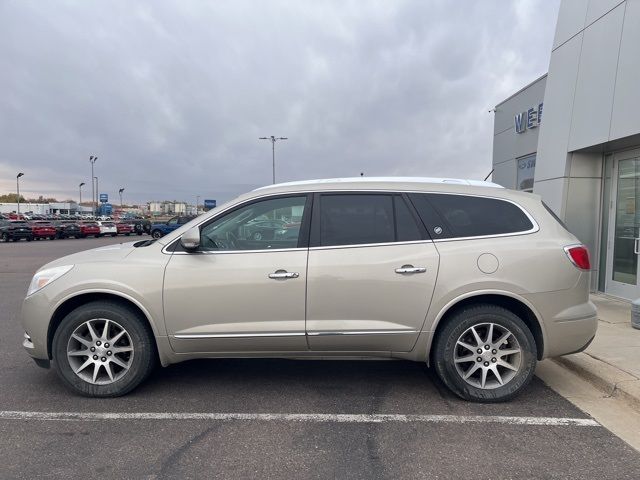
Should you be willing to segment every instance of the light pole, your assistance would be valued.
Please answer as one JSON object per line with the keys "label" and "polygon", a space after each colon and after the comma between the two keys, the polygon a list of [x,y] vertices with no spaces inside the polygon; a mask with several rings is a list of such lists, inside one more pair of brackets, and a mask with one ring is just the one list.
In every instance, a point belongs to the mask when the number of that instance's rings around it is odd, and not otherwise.
{"label": "light pole", "polygon": [[99,195],[99,190],[98,177],[96,176],[94,176],[95,184],[95,192],[96,190],[95,197],[95,201],[94,216],[97,216],[98,208],[98,204],[97,200]]}
{"label": "light pole", "polygon": [[17,210],[18,220],[20,216],[20,199],[19,182],[19,178],[25,175],[23,174],[25,173],[19,172],[16,177],[17,191]]}
{"label": "light pole", "polygon": [[83,182],[79,184],[79,206],[81,205],[82,201],[82,186],[83,186],[86,184]]}
{"label": "light pole", "polygon": [[196,216],[198,215],[199,209],[199,200],[200,196],[198,194],[196,197]]}
{"label": "light pole", "polygon": [[96,189],[94,189],[94,186],[93,179],[97,177],[94,176],[94,163],[97,161],[98,157],[93,155],[89,158],[91,165],[92,187],[92,202],[94,205],[94,216],[97,209],[97,204]]}
{"label": "light pole", "polygon": [[120,188],[119,190],[120,202],[121,212],[123,207],[122,194],[125,189],[126,188]]}
{"label": "light pole", "polygon": [[272,164],[273,180],[273,184],[277,183],[276,182],[275,169],[275,145],[276,141],[281,140],[286,140],[289,138],[285,137],[276,137],[272,135],[273,136],[267,137],[259,137],[259,139],[263,140],[267,140],[271,141],[272,145]]}

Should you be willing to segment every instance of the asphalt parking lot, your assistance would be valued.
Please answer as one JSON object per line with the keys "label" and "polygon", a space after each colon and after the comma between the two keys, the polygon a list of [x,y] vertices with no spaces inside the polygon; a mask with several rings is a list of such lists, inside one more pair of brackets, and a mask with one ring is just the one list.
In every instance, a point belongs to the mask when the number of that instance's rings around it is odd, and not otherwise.
{"label": "asphalt parking lot", "polygon": [[132,237],[0,244],[0,453],[0,478],[379,478],[640,478],[640,454],[536,379],[521,397],[507,404],[485,405],[466,403],[451,395],[423,365],[398,361],[340,361],[216,360],[189,362],[157,370],[150,380],[124,398],[95,400],[75,396],[63,387],[52,370],[39,369],[21,349],[22,330],[18,318],[20,304],[32,275],[39,266],[62,255],[102,245],[139,239]]}

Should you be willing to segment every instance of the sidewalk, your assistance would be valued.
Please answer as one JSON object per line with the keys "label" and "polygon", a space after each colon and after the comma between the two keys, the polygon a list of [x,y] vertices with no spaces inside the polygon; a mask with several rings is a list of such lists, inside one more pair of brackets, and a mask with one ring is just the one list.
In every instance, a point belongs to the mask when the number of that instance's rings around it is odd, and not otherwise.
{"label": "sidewalk", "polygon": [[630,320],[631,303],[602,295],[592,294],[591,299],[598,309],[599,322],[597,334],[593,342],[584,352],[557,358],[554,361],[578,374],[602,390],[608,395],[619,397],[627,402],[632,407],[640,411],[640,331],[631,327]]}

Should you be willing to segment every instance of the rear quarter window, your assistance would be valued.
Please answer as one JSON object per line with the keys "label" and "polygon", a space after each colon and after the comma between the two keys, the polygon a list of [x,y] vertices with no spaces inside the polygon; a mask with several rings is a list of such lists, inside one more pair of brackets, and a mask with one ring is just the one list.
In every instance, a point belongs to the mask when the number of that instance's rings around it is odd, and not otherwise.
{"label": "rear quarter window", "polygon": [[533,228],[532,222],[520,207],[506,200],[467,195],[445,194],[411,194],[410,197],[430,234],[434,239],[441,238],[451,238],[485,236],[525,232]]}

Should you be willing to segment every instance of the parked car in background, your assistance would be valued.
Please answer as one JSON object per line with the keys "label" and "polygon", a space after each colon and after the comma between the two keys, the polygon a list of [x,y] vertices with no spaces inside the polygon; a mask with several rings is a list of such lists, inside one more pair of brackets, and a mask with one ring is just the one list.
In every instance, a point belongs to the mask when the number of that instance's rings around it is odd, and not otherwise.
{"label": "parked car in background", "polygon": [[15,220],[8,220],[4,219],[0,221],[0,241],[4,242],[15,241],[22,239],[29,241],[33,240],[33,235],[31,227],[25,221]]}
{"label": "parked car in background", "polygon": [[284,225],[287,225],[285,221],[274,219],[259,219],[253,222],[250,222],[246,225],[244,234],[249,238],[256,240],[263,240],[273,239],[276,231],[283,229]]}
{"label": "parked car in background", "polygon": [[44,239],[56,240],[55,239],[57,235],[56,228],[50,221],[46,220],[38,220],[30,222],[31,230],[32,228],[33,238],[37,240]]}
{"label": "parked car in background", "polygon": [[134,230],[132,225],[128,223],[121,222],[117,222],[116,225],[117,230],[117,234],[122,234],[126,236],[128,236],[132,234]]}
{"label": "parked car in background", "polygon": [[81,232],[80,228],[77,222],[70,220],[59,220],[52,222],[56,229],[56,235],[58,239],[71,238],[80,238]]}
{"label": "parked car in background", "polygon": [[97,221],[100,231],[100,236],[105,236],[109,235],[115,237],[117,234],[117,228],[115,223],[111,221]]}
{"label": "parked car in background", "polygon": [[134,231],[137,235],[150,234],[151,228],[152,223],[148,219],[140,218],[134,218],[132,219],[126,219],[126,222],[132,224]]}
{"label": "parked car in background", "polygon": [[298,222],[294,223],[289,223],[284,225],[281,229],[277,230],[274,235],[274,239],[280,240],[287,239],[296,238],[298,237],[301,226],[302,225]]}
{"label": "parked car in background", "polygon": [[156,223],[151,226],[151,236],[154,238],[160,238],[169,233],[175,230],[184,224],[196,217],[192,216],[178,216],[172,218],[168,221],[164,223]]}
{"label": "parked car in background", "polygon": [[[486,402],[505,401],[522,392],[533,376],[537,360],[583,351],[594,338],[598,323],[596,309],[589,299],[590,263],[587,248],[557,220],[536,195],[505,189],[495,184],[468,180],[364,177],[273,185],[252,191],[208,213],[163,238],[87,251],[67,256],[45,265],[35,274],[22,307],[26,351],[42,366],[53,364],[65,386],[86,396],[111,397],[129,392],[148,377],[157,358],[164,365],[202,357],[390,357],[423,362],[431,366],[449,389],[464,399]],[[297,237],[254,240],[246,227],[261,217],[284,218],[295,215],[302,218]],[[87,296],[87,286],[101,294]]]}
{"label": "parked car in background", "polygon": [[96,222],[88,221],[84,221],[79,224],[80,230],[80,237],[85,238],[88,236],[95,236],[96,238],[100,236],[100,226]]}

